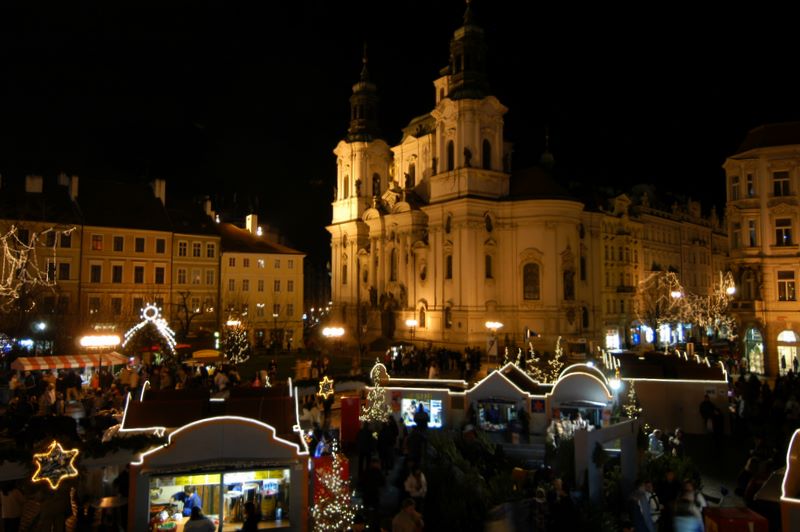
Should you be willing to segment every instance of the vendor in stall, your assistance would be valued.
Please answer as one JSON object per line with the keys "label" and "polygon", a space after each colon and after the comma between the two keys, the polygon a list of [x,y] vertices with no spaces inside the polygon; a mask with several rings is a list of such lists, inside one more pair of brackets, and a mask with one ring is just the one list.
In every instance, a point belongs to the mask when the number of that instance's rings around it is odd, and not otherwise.
{"label": "vendor in stall", "polygon": [[200,497],[196,494],[194,486],[187,485],[182,492],[180,492],[172,496],[172,499],[183,503],[183,516],[190,516],[194,507],[200,508],[202,504]]}

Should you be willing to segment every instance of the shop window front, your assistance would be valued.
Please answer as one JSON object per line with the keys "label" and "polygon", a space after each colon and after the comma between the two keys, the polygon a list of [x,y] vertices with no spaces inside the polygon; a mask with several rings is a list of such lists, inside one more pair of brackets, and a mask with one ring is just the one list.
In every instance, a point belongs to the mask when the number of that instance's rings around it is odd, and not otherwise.
{"label": "shop window front", "polygon": [[747,368],[751,373],[764,374],[764,348],[762,335],[756,328],[749,328],[745,335],[745,351],[747,359]]}
{"label": "shop window front", "polygon": [[149,488],[150,526],[159,530],[166,529],[168,523],[175,523],[175,529],[181,528],[189,518],[192,506],[199,506],[204,514],[214,523],[218,530],[239,530],[244,523],[246,503],[252,503],[261,517],[261,528],[287,527],[291,525],[288,519],[289,507],[290,469],[262,469],[261,470],[192,474],[173,476],[156,476],[151,478]]}
{"label": "shop window front", "polygon": [[785,375],[790,369],[794,372],[798,372],[797,346],[798,338],[797,334],[790,330],[784,330],[777,336],[777,346],[779,369],[780,375]]}

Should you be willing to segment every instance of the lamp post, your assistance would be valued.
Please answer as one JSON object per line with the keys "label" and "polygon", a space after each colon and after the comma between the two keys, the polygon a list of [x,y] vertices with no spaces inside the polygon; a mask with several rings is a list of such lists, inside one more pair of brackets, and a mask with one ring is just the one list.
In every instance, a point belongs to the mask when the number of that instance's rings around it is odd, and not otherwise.
{"label": "lamp post", "polygon": [[503,327],[503,323],[495,321],[488,321],[484,324],[491,332],[491,336],[489,346],[487,350],[487,359],[490,360],[493,354],[496,358],[498,354],[497,337],[497,330]]}
{"label": "lamp post", "polygon": [[411,333],[411,340],[412,346],[414,343],[414,337],[415,329],[418,325],[418,321],[415,319],[407,319],[405,322],[406,326],[410,329]]}
{"label": "lamp post", "polygon": [[323,336],[329,339],[332,339],[336,341],[338,345],[336,346],[340,347],[341,339],[344,334],[344,328],[340,327],[325,327],[322,331]]}
{"label": "lamp post", "polygon": [[279,315],[277,312],[273,312],[272,316],[274,321],[273,328],[272,338],[273,344],[273,348],[278,342],[278,330],[277,323]]}

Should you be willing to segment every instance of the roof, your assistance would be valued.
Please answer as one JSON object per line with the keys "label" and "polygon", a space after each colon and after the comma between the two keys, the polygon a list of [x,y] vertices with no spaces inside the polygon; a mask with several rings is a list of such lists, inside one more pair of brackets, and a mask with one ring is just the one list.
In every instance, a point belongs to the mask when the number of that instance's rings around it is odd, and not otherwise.
{"label": "roof", "polygon": [[218,225],[204,210],[202,206],[195,201],[170,201],[170,205],[167,211],[175,233],[181,233],[197,235],[219,236]]}
{"label": "roof", "polygon": [[265,253],[272,254],[286,254],[303,255],[303,253],[283,245],[267,241],[254,235],[245,229],[241,228],[229,223],[221,223],[217,226],[222,239],[222,251],[235,252]]}
{"label": "roof", "polygon": [[561,199],[577,201],[577,199],[565,188],[558,183],[552,171],[542,166],[533,166],[522,170],[514,171],[511,175],[509,189],[509,199],[515,200],[528,199]]}
{"label": "roof", "polygon": [[623,352],[612,354],[620,360],[620,374],[623,379],[655,379],[699,381],[703,380],[726,381],[723,371],[718,364],[707,365],[703,362],[698,363],[692,356],[688,360],[673,354],[666,354],[662,352],[650,352],[644,353]]}
{"label": "roof", "polygon": [[736,153],[737,154],[743,153],[753,149],[771,147],[794,145],[800,145],[800,122],[784,122],[786,123],[765,124],[750,130]]}
{"label": "roof", "polygon": [[172,231],[172,226],[165,207],[155,195],[149,184],[143,183],[126,183],[85,179],[81,179],[77,201],[83,215],[85,225],[162,231]]}
{"label": "roof", "polygon": [[436,389],[447,390],[455,392],[463,392],[466,388],[467,384],[465,381],[440,379],[429,379],[421,378],[417,379],[395,378],[390,378],[385,384],[385,388],[403,388],[426,389]]}
{"label": "roof", "polygon": [[278,436],[291,441],[297,436],[293,429],[297,422],[295,412],[295,401],[285,386],[276,386],[272,388],[256,389],[235,388],[230,390],[230,397],[222,401],[210,401],[208,390],[182,390],[146,391],[143,401],[131,400],[126,410],[124,428],[130,430],[160,427],[175,429],[196,421],[212,417],[225,416],[236,416],[257,420],[274,427]]}
{"label": "roof", "polygon": [[543,395],[545,391],[540,384],[535,381],[520,368],[513,364],[508,364],[499,370],[499,371],[515,385],[522,390],[532,395]]}
{"label": "roof", "polygon": [[3,219],[12,220],[41,221],[67,225],[77,225],[81,224],[80,210],[75,202],[70,198],[67,186],[60,185],[53,179],[43,178],[42,193],[25,192],[25,180],[9,180],[3,179],[0,185],[0,211]]}

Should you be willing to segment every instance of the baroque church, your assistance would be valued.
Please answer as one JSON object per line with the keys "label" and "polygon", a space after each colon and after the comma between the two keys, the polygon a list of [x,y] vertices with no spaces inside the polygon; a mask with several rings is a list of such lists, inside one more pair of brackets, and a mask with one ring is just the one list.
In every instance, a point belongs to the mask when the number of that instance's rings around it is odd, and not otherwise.
{"label": "baroque church", "polygon": [[450,42],[450,60],[434,83],[435,105],[430,112],[414,119],[403,129],[400,144],[391,147],[380,135],[377,119],[378,91],[368,74],[366,57],[359,81],[352,87],[350,125],[345,138],[336,146],[337,180],[330,231],[333,317],[346,325],[347,341],[365,344],[379,337],[427,342],[453,347],[480,346],[496,354],[496,346],[510,339],[521,346],[532,332],[550,347],[558,336],[577,337],[589,322],[591,291],[584,255],[588,252],[582,221],[583,204],[566,193],[542,167],[511,173],[511,145],[504,140],[504,116],[508,109],[490,92],[486,71],[486,46],[483,30],[475,24],[468,5],[462,26],[456,30]]}

